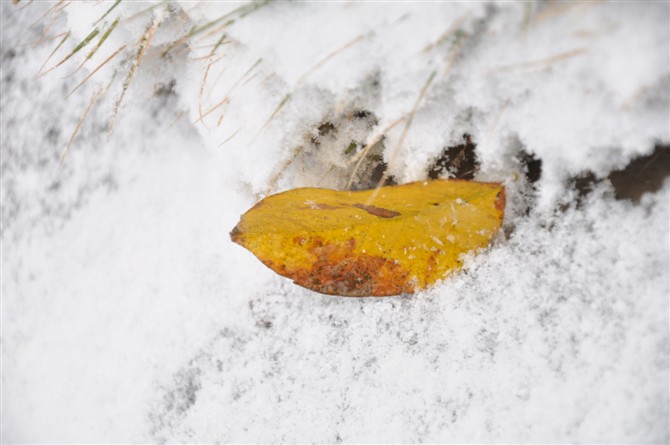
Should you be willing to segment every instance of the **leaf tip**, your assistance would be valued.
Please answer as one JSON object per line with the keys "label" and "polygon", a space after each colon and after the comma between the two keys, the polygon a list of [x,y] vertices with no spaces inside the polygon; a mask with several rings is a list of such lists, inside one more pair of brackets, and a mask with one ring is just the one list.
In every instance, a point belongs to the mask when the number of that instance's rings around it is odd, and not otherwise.
{"label": "leaf tip", "polygon": [[243,241],[242,232],[239,228],[239,224],[238,224],[231,230],[229,234],[232,241],[240,245],[243,245]]}

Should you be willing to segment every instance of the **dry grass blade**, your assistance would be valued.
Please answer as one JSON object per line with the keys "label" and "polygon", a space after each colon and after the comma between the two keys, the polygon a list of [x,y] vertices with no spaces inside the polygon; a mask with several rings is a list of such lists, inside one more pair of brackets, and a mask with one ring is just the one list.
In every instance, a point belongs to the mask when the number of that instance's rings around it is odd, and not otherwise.
{"label": "dry grass blade", "polygon": [[195,27],[190,30],[188,34],[188,38],[192,37],[205,31],[224,20],[232,17],[237,14],[241,18],[255,11],[269,2],[269,0],[263,0],[261,1],[255,1],[242,5],[231,11],[217,18],[198,27]]}
{"label": "dry grass blade", "polygon": [[50,54],[44,62],[36,75],[36,77],[40,77],[42,75],[42,71],[48,62],[51,58],[71,35],[71,31],[68,31]]}
{"label": "dry grass blade", "polygon": [[[236,8],[235,10],[205,24],[198,27],[196,26],[192,27],[190,31],[184,36],[187,39],[195,36],[209,29],[213,26],[220,22],[227,17],[235,13],[239,9],[243,6]],[[233,22],[227,21],[226,24],[229,24]]]}
{"label": "dry grass blade", "polygon": [[90,43],[91,40],[95,38],[99,33],[99,29],[95,28],[92,32],[77,45],[66,57],[57,64],[40,75],[44,75],[55,69],[60,66],[68,60],[75,54]]}
{"label": "dry grass blade", "polygon": [[62,32],[54,36],[49,36],[49,32],[56,23],[58,18],[57,16],[52,16],[50,20],[45,20],[41,29],[39,37],[32,43],[26,43],[16,45],[18,46],[26,46],[31,45],[35,47],[39,45],[43,42],[53,40],[65,34],[65,32]]}
{"label": "dry grass blade", "polygon": [[[211,109],[207,112],[203,114],[202,107],[202,100],[204,93],[204,91],[210,70],[213,65],[217,63],[225,57],[223,55],[215,60],[209,62],[206,69],[200,86],[198,98],[198,106],[199,118],[192,123],[194,124],[203,120],[204,116],[210,113],[214,109]],[[216,83],[225,70],[224,68],[214,82]],[[222,105],[222,103],[219,103],[216,107]]]}
{"label": "dry grass blade", "polygon": [[463,40],[462,36],[456,40],[448,55],[442,74],[445,76],[449,73],[463,44]]}
{"label": "dry grass blade", "polygon": [[208,110],[205,112],[200,114],[199,118],[192,122],[192,124],[196,124],[199,122],[203,121],[205,117],[206,117],[219,108],[225,104],[230,102],[230,98],[225,96],[222,100],[213,106]]}
{"label": "dry grass blade", "polygon": [[503,116],[506,112],[510,104],[510,100],[506,99],[503,103],[499,111],[483,137],[478,143],[478,146],[481,148],[486,147],[488,143],[492,140],[494,133],[498,127],[501,120]]}
{"label": "dry grass blade", "polygon": [[267,83],[273,78],[276,76],[276,72],[272,72],[272,73],[266,76],[259,84],[261,86],[265,85]]}
{"label": "dry grass blade", "polygon": [[133,63],[123,84],[120,96],[116,102],[112,112],[109,127],[110,134],[114,127],[116,118],[126,92],[141,62],[145,52],[149,45],[154,34],[160,25],[161,22],[156,19],[143,35],[140,41],[138,51]]}
{"label": "dry grass blade", "polygon": [[[202,103],[202,99],[204,92],[204,90],[210,69],[213,63],[214,62],[210,62],[207,66],[204,73],[203,78],[200,85],[198,97],[198,109],[199,117],[198,121],[203,121],[203,116]],[[206,124],[203,122],[203,124],[207,128]]]}
{"label": "dry grass blade", "polygon": [[[279,180],[288,167],[293,163],[304,150],[304,146],[297,146],[293,151],[290,157],[281,164],[274,175],[269,180],[268,186],[264,192],[264,195],[268,195],[272,193],[276,188]],[[260,201],[260,197],[258,197]]]}
{"label": "dry grass blade", "polygon": [[[32,4],[33,4],[34,0],[28,0],[30,1],[26,2],[21,6],[20,6],[18,10],[20,11],[24,9]],[[15,4],[16,4],[21,0],[12,0],[16,2]]]}
{"label": "dry grass blade", "polygon": [[62,153],[59,160],[59,168],[62,167],[64,161],[84,121],[90,112],[93,106],[99,97],[103,94],[102,88],[95,92],[82,116],[76,126],[72,134],[66,147]]}
{"label": "dry grass blade", "polygon": [[371,149],[377,144],[381,141],[385,134],[401,122],[407,117],[403,116],[393,122],[385,128],[364,147],[357,155],[352,161],[356,161],[356,164],[350,175],[349,179],[346,185],[346,189],[350,189],[352,185],[357,173],[361,166],[363,161]]}
{"label": "dry grass blade", "polygon": [[229,141],[235,136],[238,134],[241,129],[241,127],[237,129],[232,135],[225,139],[222,143],[218,145],[220,147],[227,143]]}
{"label": "dry grass blade", "polygon": [[[223,75],[227,70],[228,66],[224,66],[220,71],[219,73],[212,84],[212,89],[216,86]],[[225,54],[224,54],[218,59],[223,59],[225,56]]]}
{"label": "dry grass blade", "polygon": [[325,64],[334,57],[340,53],[353,46],[357,43],[363,40],[365,36],[361,34],[334,51],[329,54],[317,63],[306,72],[298,79],[297,84],[301,83],[307,76],[318,69]]}
{"label": "dry grass blade", "polygon": [[495,67],[490,69],[491,72],[505,72],[519,70],[529,70],[541,68],[552,65],[557,62],[571,58],[581,54],[588,50],[585,48],[579,48],[554,55],[543,59]]}
{"label": "dry grass blade", "polygon": [[289,92],[282,100],[264,124],[256,134],[250,143],[251,145],[255,141],[260,134],[265,130],[270,123],[276,116],[285,104],[287,103],[291,96]]}
{"label": "dry grass blade", "polygon": [[[232,17],[237,14],[240,19],[263,6],[269,2],[269,0],[263,0],[261,1],[254,1],[250,3],[242,5],[223,15],[200,26],[194,26],[184,35],[167,46],[161,55],[163,57],[165,56],[175,47],[185,43],[190,39],[208,30],[211,30],[200,38],[201,39],[220,31],[233,24],[236,20]],[[227,20],[224,23],[212,30],[209,29],[225,20]],[[212,55],[211,52],[208,56],[201,57],[198,59],[206,58]]]}
{"label": "dry grass blade", "polygon": [[469,16],[470,12],[468,11],[455,20],[453,24],[441,35],[440,35],[436,41],[428,45],[421,50],[420,53],[426,53],[446,42],[450,37],[456,33],[463,23]]}
{"label": "dry grass blade", "polygon": [[79,88],[87,81],[99,70],[124,49],[127,45],[124,44],[113,53],[104,61],[97,67],[85,78],[65,97],[66,99],[69,97]]}
{"label": "dry grass blade", "polygon": [[42,44],[42,43],[51,41],[59,38],[64,36],[68,33],[66,32],[62,32],[54,35],[50,35],[50,36],[45,34],[39,37],[37,40],[30,42],[18,44],[15,46],[19,47],[30,46],[36,47]]}
{"label": "dry grass blade", "polygon": [[[192,41],[193,43],[197,43],[204,40],[208,39],[210,37],[219,33],[228,26],[235,22],[233,21],[235,20],[231,19],[212,29],[206,33],[200,36]],[[183,37],[188,38],[188,34]]]}
{"label": "dry grass blade", "polygon": [[[59,0],[55,5],[50,8],[38,17],[29,27],[32,27],[41,22],[44,18],[45,17],[51,14],[55,13],[63,8],[69,4],[69,2],[66,3],[65,0]],[[27,6],[27,4],[23,6]]]}
{"label": "dry grass blade", "polygon": [[259,75],[259,72],[256,72],[241,84],[241,86],[243,86],[245,85],[255,78]]}
{"label": "dry grass blade", "polygon": [[[421,89],[412,109],[408,116],[402,132],[391,153],[391,160],[393,160],[397,154],[398,149],[402,145],[411,125],[419,106],[432,82],[436,76],[437,72],[434,70],[429,76]],[[388,167],[385,169],[378,182],[374,192],[370,197],[365,205],[370,205],[374,200],[378,194],[380,189],[389,177],[388,171]]]}
{"label": "dry grass blade", "polygon": [[261,63],[263,59],[259,58],[238,80],[231,88],[228,93],[232,92],[239,83],[240,82],[248,75]]}
{"label": "dry grass blade", "polygon": [[[169,53],[173,48],[180,46],[184,46],[192,36],[188,33],[172,42],[165,48],[162,54],[163,57]],[[214,33],[222,30],[234,23],[234,20],[231,19],[221,25],[210,33]],[[215,51],[211,51],[206,55],[195,57],[193,57],[193,60],[201,60],[211,58],[214,54]],[[204,48],[215,47],[218,45],[214,44],[215,45],[205,45],[200,47],[192,48],[193,49],[199,49]],[[221,37],[225,39],[221,41],[221,45],[225,40],[226,35],[225,34]],[[190,41],[193,43],[195,41]]]}
{"label": "dry grass blade", "polygon": [[334,171],[335,171],[335,167],[333,164],[319,179],[317,182],[317,185],[321,185],[330,174]]}
{"label": "dry grass blade", "polygon": [[[189,59],[193,61],[207,60],[212,59],[213,55],[208,53],[207,55],[192,57]],[[215,63],[221,60],[225,57],[225,53],[224,53],[216,59],[213,63]],[[193,52],[194,50],[203,48],[204,47],[197,48],[189,47],[189,49]],[[182,49],[188,46],[182,45],[181,47]],[[210,47],[214,45],[212,45],[208,45],[205,47]]]}
{"label": "dry grass blade", "polygon": [[563,14],[571,10],[585,7],[589,7],[594,4],[601,3],[601,0],[591,0],[587,1],[559,2],[551,2],[549,6],[530,19],[528,26],[535,26],[544,21],[557,15]]}
{"label": "dry grass blade", "polygon": [[[240,78],[235,81],[235,82],[226,93],[226,97],[230,97],[232,93],[240,84],[244,79],[246,77],[264,60],[262,59],[258,59],[253,65],[240,76]],[[214,83],[218,82],[221,75],[219,75]],[[223,74],[223,72],[220,73]]]}
{"label": "dry grass blade", "polygon": [[[193,125],[203,120],[206,116],[210,114],[214,111],[230,101],[230,95],[237,87],[244,78],[257,66],[262,62],[262,59],[258,59],[239,79],[235,82],[227,92],[223,99],[208,110],[204,113],[200,113],[200,117],[193,122]],[[212,86],[213,87],[218,81],[223,73],[224,69],[217,77]],[[217,61],[221,59],[219,58]]]}

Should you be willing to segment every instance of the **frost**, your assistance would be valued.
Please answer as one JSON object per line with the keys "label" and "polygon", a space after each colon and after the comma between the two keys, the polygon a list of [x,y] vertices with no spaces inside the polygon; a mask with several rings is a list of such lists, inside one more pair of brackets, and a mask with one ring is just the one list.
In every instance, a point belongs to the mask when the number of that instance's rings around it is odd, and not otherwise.
{"label": "frost", "polygon": [[[55,2],[0,3],[1,32],[2,366],[2,440],[8,442],[665,442],[669,441],[668,332],[670,183],[642,196],[639,203],[615,199],[608,178],[641,155],[656,163],[670,142],[670,6],[661,2],[555,2],[338,3],[292,2],[244,3],[171,1],[162,3],[122,2],[98,23],[111,2],[74,2],[39,19]],[[229,239],[228,231],[262,195],[295,187],[365,187],[382,180],[384,168],[397,183],[426,180],[437,159],[469,138],[476,145],[475,180],[505,182],[508,200],[504,235],[483,254],[465,259],[465,269],[413,298],[358,300],[316,296],[275,275]],[[55,66],[97,27],[102,31],[118,17],[122,19],[91,59],[78,69],[97,39],[45,76],[35,77],[67,29],[71,35],[43,68]],[[111,135],[108,127],[142,37],[155,24],[156,30],[120,104]],[[58,161],[92,96],[106,90],[83,123],[61,167]],[[454,175],[458,169],[447,163],[434,174]],[[66,96],[100,65],[100,70],[65,100]],[[127,44],[107,65],[100,64]]]}

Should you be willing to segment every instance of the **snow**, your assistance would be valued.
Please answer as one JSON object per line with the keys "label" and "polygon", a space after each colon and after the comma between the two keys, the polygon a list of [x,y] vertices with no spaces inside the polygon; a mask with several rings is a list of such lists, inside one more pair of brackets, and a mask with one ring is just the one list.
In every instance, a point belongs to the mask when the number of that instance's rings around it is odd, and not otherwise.
{"label": "snow", "polygon": [[[670,182],[636,202],[615,199],[607,180],[586,197],[577,197],[569,179],[591,170],[599,179],[670,140],[670,6],[659,2],[511,3],[359,3],[271,2],[241,17],[234,11],[244,3],[183,1],[146,11],[147,3],[122,2],[104,19],[124,18],[97,54],[71,77],[89,49],[43,77],[34,77],[61,37],[35,45],[40,36],[70,30],[73,36],[46,65],[53,66],[90,32],[94,23],[113,3],[74,3],[37,21],[54,3],[2,4],[2,125],[2,442],[669,442]],[[345,187],[353,167],[343,150],[354,140],[360,149],[384,133],[382,153],[397,181],[425,180],[428,167],[445,147],[462,143],[464,132],[473,136],[481,166],[477,179],[504,181],[508,191],[505,231],[487,251],[468,259],[463,271],[416,295],[377,299],[330,298],[305,290],[278,276],[228,238],[240,215],[265,194],[300,186]],[[160,24],[116,115],[111,135],[108,126],[141,37],[153,22]],[[162,57],[161,53],[185,33],[231,11],[236,22],[212,34],[200,33]],[[59,159],[92,96],[111,81],[108,92],[91,109],[61,167]],[[543,162],[540,181],[531,185],[519,160],[527,152]],[[123,44],[129,46],[65,101],[64,96]],[[224,31],[219,59],[206,57]],[[333,131],[318,130],[329,121]]]}

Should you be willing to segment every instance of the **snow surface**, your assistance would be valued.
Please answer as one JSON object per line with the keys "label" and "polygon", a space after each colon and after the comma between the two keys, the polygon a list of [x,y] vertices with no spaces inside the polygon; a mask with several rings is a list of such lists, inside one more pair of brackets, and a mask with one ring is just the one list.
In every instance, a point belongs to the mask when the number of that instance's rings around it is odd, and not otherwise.
{"label": "snow surface", "polygon": [[[87,52],[41,77],[34,77],[62,37],[34,44],[39,38],[70,30],[73,36],[45,65],[50,68],[86,36],[112,2],[71,3],[60,12],[48,12],[56,3],[0,4],[2,24],[2,192],[2,442],[661,442],[670,441],[669,408],[670,183],[636,203],[615,200],[607,181],[579,201],[568,179],[589,170],[601,178],[670,139],[670,4],[661,2],[509,3],[459,2],[439,3],[275,2],[239,16],[240,2],[166,2],[148,11],[142,2],[123,2],[104,19],[124,18],[93,58],[75,72]],[[229,231],[248,208],[267,193],[305,185],[344,188],[353,170],[343,150],[354,140],[360,148],[384,134],[382,153],[397,181],[425,180],[428,166],[445,147],[461,143],[464,132],[473,136],[481,164],[477,179],[503,181],[509,191],[504,234],[489,250],[468,260],[464,271],[416,295],[381,299],[349,299],[318,295],[277,276],[229,239]],[[142,36],[154,24],[156,30],[116,115],[113,111]],[[161,55],[176,39],[229,11],[236,22],[218,31],[219,23]],[[92,96],[111,85],[92,108],[61,166],[58,161]],[[543,162],[539,183],[528,184],[520,158],[530,153]],[[124,43],[129,46],[66,100],[67,94]],[[227,36],[217,57],[206,57],[224,31]],[[327,121],[336,128],[329,136],[317,130]],[[359,109],[370,112],[366,119],[351,118]]]}

